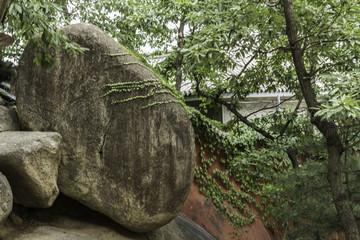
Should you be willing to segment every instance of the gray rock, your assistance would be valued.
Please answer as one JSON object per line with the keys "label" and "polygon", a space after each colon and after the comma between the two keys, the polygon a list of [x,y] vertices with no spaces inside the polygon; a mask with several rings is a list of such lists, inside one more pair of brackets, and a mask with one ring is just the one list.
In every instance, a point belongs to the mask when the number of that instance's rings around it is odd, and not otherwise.
{"label": "gray rock", "polygon": [[5,176],[0,172],[0,226],[6,220],[10,213],[12,209],[13,203],[13,197],[12,193],[11,188]]}
{"label": "gray rock", "polygon": [[22,220],[20,225],[12,221],[9,217],[5,228],[0,228],[0,239],[5,240],[39,240],[44,239],[59,240],[63,240],[67,239],[72,240],[190,240],[215,240],[212,236],[198,225],[181,213],[172,221],[168,224],[153,231],[148,233],[136,233],[129,230],[116,223],[109,218],[86,207],[72,199],[60,194],[52,207],[45,209],[29,209],[15,205],[12,214],[9,216],[15,215]]}
{"label": "gray rock", "polygon": [[61,140],[61,136],[57,133],[43,132],[9,132],[0,132],[0,169],[6,176],[11,186],[14,197],[14,201],[24,206],[44,208],[51,206],[58,195],[59,191],[57,185],[58,166],[60,159],[59,149]]}
{"label": "gray rock", "polygon": [[[64,32],[74,41],[89,49],[83,54],[69,56],[65,51],[53,53],[59,64],[51,71],[44,70],[34,65],[33,60],[37,51],[28,46],[25,50],[20,62],[16,92],[18,112],[21,124],[30,129],[44,131],[56,131],[62,135],[64,142],[63,156],[59,169],[59,185],[60,191],[87,206],[108,216],[132,231],[145,232],[161,227],[176,217],[182,208],[192,183],[195,160],[195,147],[193,130],[185,110],[169,92],[165,93],[163,88],[157,87],[157,76],[116,42],[97,27],[87,24],[76,24],[63,28]],[[127,84],[129,92],[114,93],[101,97],[110,88],[101,89],[107,84]],[[113,101],[129,99],[134,99],[126,102],[112,104]],[[150,95],[153,90],[158,90],[156,94],[146,97],[138,97]]]}
{"label": "gray rock", "polygon": [[83,220],[60,217],[57,222],[53,222],[44,226],[44,224],[24,233],[11,234],[11,236],[3,238],[3,240],[84,240],[191,240],[216,240],[209,233],[184,216],[179,216],[168,224],[150,233],[144,233],[140,234],[132,233],[124,229],[114,228],[102,225],[98,225],[91,222],[83,221]]}
{"label": "gray rock", "polygon": [[94,240],[190,240],[215,240],[211,235],[184,215],[180,214],[172,221],[168,224],[153,231],[148,233],[136,233],[132,232],[111,220],[111,219],[84,206],[74,200],[60,194],[52,207],[45,209],[32,209],[20,208],[15,205],[12,213],[23,219],[21,225],[15,224],[9,219],[6,223],[6,228],[0,228],[0,239],[5,240]]}
{"label": "gray rock", "polygon": [[20,129],[18,124],[18,120],[16,112],[14,109],[10,109],[4,106],[1,106],[0,104],[0,132],[5,131],[17,131]]}

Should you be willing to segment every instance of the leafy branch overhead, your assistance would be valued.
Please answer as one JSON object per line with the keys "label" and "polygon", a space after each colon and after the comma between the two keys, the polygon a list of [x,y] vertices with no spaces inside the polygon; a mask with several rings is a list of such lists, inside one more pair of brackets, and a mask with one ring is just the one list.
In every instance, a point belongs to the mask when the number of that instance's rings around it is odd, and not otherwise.
{"label": "leafy branch overhead", "polygon": [[[14,39],[15,43],[6,49],[5,54],[9,57],[18,60],[24,48],[29,41],[34,47],[39,47],[40,50],[34,61],[38,65],[48,68],[53,68],[56,64],[54,57],[55,52],[60,48],[66,49],[69,54],[81,53],[86,50],[86,49],[70,41],[70,39],[60,31],[57,30],[62,26],[70,23],[68,21],[64,16],[61,6],[51,1],[38,1],[34,0],[28,1],[18,0],[14,0],[9,7],[6,20],[1,28],[2,30],[11,35]],[[37,34],[40,38],[34,38]]]}

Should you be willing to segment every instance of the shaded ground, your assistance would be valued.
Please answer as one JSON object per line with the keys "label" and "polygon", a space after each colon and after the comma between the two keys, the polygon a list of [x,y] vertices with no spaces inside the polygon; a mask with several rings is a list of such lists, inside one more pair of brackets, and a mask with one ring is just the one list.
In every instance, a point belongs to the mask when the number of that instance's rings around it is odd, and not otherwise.
{"label": "shaded ground", "polygon": [[150,233],[135,233],[130,231],[116,223],[109,218],[88,208],[65,196],[61,195],[55,202],[54,206],[48,209],[41,209],[27,208],[15,205],[13,211],[8,220],[0,230],[0,239],[5,240],[78,240],[165,240],[169,239],[176,240],[213,240],[213,237],[185,216],[181,214],[170,223]]}

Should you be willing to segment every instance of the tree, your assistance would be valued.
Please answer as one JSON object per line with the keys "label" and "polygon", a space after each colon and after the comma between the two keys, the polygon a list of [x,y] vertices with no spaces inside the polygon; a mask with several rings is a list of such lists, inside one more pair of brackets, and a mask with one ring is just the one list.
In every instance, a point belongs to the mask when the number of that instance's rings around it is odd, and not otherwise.
{"label": "tree", "polygon": [[350,205],[348,199],[345,189],[342,183],[341,170],[341,156],[344,151],[344,147],[338,132],[338,126],[332,121],[316,116],[316,108],[320,106],[318,102],[314,88],[311,83],[314,78],[314,72],[306,70],[303,52],[303,47],[299,39],[297,31],[297,23],[295,17],[294,8],[291,2],[287,0],[283,0],[282,3],[284,10],[287,30],[286,30],[295,68],[300,86],[311,116],[311,121],[320,131],[325,136],[328,156],[328,180],[331,187],[332,194],[336,208],[345,231],[347,239],[360,239],[360,237],[357,224]]}

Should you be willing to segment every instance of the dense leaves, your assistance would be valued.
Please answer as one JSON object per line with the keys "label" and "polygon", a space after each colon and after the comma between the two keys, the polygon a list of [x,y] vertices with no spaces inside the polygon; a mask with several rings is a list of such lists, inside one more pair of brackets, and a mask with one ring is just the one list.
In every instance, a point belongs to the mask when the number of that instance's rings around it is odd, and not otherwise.
{"label": "dense leaves", "polygon": [[[25,45],[30,41],[33,47],[40,47],[39,53],[34,60],[36,64],[41,65],[47,68],[52,68],[56,63],[53,58],[50,47],[55,51],[60,48],[64,48],[71,54],[84,51],[85,49],[70,41],[61,31],[57,31],[58,28],[68,23],[64,17],[62,9],[59,5],[49,1],[39,1],[33,0],[29,1],[15,0],[10,5],[5,23],[1,30],[2,30],[12,35],[15,40],[15,42],[10,48],[6,49],[5,56],[9,57],[15,61],[19,59]],[[32,38],[39,33],[39,38]]]}
{"label": "dense leaves", "polygon": [[[326,179],[327,173],[326,165],[320,161],[311,161],[304,164],[304,165],[299,171],[289,171],[275,177],[274,184],[266,184],[263,189],[264,197],[269,204],[267,210],[282,224],[285,231],[285,239],[292,239],[300,237],[314,239],[319,239],[329,233],[338,231],[341,232],[342,228],[332,199],[330,187],[327,183]],[[360,167],[358,161],[359,155],[352,152],[343,163],[344,181],[354,213],[357,219],[360,217],[360,192],[358,191],[359,171]]]}

